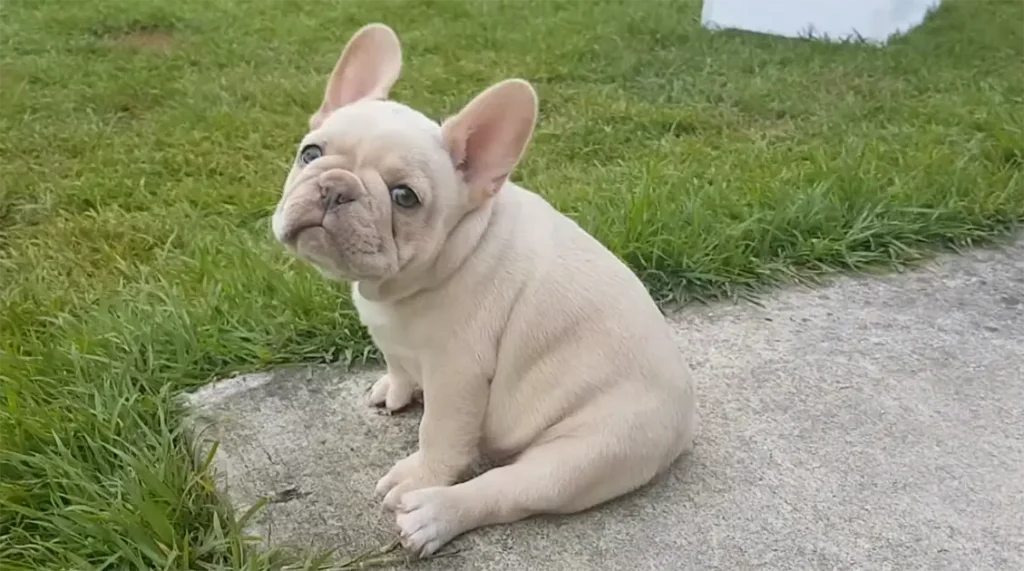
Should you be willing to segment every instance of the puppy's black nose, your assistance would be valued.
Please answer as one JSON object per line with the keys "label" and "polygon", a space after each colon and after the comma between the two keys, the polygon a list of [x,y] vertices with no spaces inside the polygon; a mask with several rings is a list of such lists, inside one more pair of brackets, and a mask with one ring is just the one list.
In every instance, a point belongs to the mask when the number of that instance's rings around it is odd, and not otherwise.
{"label": "puppy's black nose", "polygon": [[339,181],[322,181],[319,185],[321,204],[325,210],[330,210],[346,203],[356,200],[356,194],[345,182]]}

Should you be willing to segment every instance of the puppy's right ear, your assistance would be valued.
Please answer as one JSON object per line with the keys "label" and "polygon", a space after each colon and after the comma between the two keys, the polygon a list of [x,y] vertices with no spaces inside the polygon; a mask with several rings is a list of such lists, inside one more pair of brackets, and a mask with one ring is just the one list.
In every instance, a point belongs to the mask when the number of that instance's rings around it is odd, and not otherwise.
{"label": "puppy's right ear", "polygon": [[387,99],[390,90],[399,77],[402,64],[401,48],[399,39],[393,30],[385,24],[375,23],[365,26],[356,32],[346,45],[328,81],[322,105],[309,121],[311,129],[317,129],[330,114],[339,108],[361,99]]}

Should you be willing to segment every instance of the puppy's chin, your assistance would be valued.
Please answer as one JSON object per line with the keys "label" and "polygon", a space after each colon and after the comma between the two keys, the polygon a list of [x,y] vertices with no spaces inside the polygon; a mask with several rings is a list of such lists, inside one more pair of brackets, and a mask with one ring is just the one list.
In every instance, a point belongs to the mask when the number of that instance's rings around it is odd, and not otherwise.
{"label": "puppy's chin", "polygon": [[321,226],[305,228],[299,232],[290,248],[298,258],[310,264],[326,278],[336,281],[352,282],[357,281],[381,281],[395,272],[389,264],[378,256],[343,256],[328,230]]}

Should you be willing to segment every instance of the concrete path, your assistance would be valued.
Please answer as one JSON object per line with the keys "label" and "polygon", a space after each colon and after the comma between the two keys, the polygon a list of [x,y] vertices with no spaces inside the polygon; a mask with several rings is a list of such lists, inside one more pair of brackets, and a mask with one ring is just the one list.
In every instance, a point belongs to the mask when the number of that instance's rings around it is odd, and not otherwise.
{"label": "concrete path", "polygon": [[[726,304],[693,309],[672,317],[680,345],[698,378],[702,427],[695,453],[657,482],[628,497],[577,516],[544,518],[471,532],[450,545],[461,553],[414,565],[423,570],[676,570],[827,569],[1024,570],[1024,240],[1012,247],[943,258],[925,270],[879,278],[842,280],[816,290],[788,289],[767,296],[763,306]],[[393,540],[392,519],[371,496],[374,482],[398,459],[415,449],[418,410],[386,418],[363,406],[362,396],[379,371],[340,376],[328,368],[310,368],[234,378],[210,386],[190,397],[206,435],[222,442],[216,461],[229,497],[240,510],[265,495],[276,498],[253,529],[274,544],[337,548],[349,555]]]}

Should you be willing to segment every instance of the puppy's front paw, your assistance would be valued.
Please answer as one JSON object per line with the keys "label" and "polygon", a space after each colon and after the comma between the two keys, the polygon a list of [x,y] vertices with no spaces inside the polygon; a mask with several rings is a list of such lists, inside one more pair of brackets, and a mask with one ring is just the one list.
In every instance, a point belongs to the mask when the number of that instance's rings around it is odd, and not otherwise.
{"label": "puppy's front paw", "polygon": [[383,505],[390,509],[396,509],[403,495],[411,491],[429,487],[446,486],[452,484],[452,479],[429,469],[422,460],[421,452],[417,451],[406,458],[397,462],[389,472],[377,482],[375,493],[378,497],[383,496]]}
{"label": "puppy's front paw", "polygon": [[471,526],[467,520],[469,510],[459,509],[452,488],[444,487],[432,487],[405,493],[396,509],[396,522],[399,529],[402,545],[408,550],[422,558],[435,553],[442,547]]}
{"label": "puppy's front paw", "polygon": [[388,413],[395,412],[404,408],[412,402],[415,386],[410,382],[390,374],[386,374],[375,382],[370,391],[369,402],[370,406],[383,409]]}

